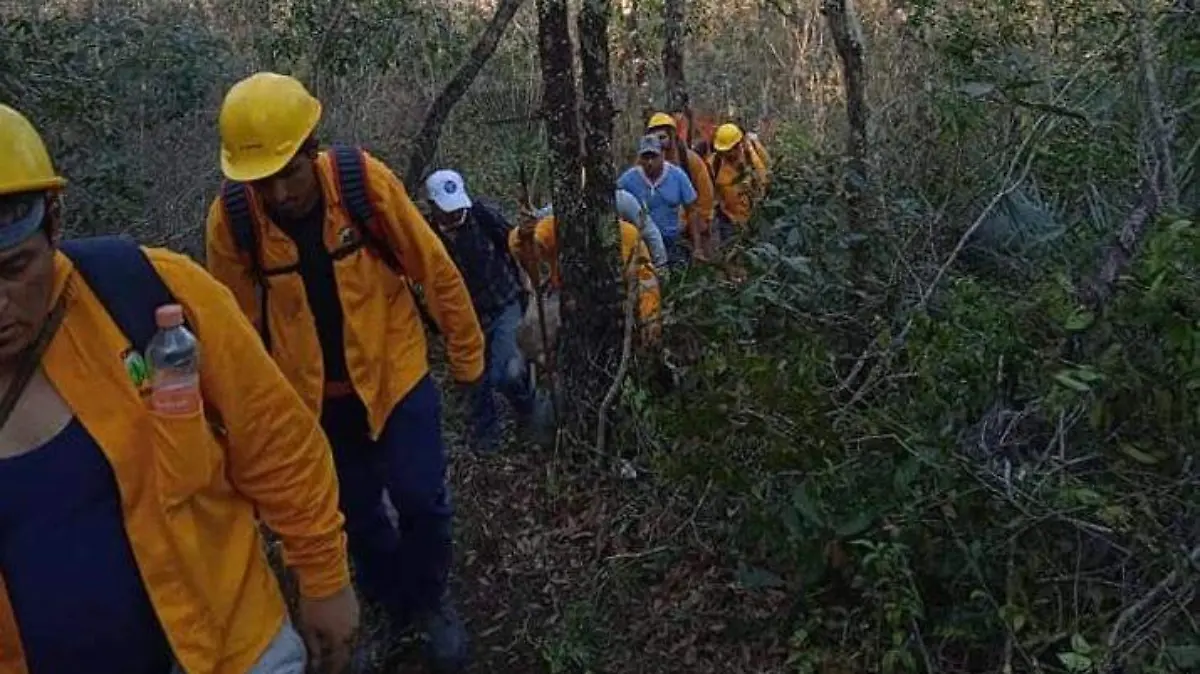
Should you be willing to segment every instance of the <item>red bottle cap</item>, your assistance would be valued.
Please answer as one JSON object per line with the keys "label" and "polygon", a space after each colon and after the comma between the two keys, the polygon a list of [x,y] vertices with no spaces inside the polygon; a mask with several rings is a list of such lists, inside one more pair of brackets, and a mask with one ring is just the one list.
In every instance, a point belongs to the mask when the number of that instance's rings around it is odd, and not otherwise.
{"label": "red bottle cap", "polygon": [[158,307],[155,313],[155,317],[157,326],[162,329],[178,327],[183,324],[184,315],[182,306],[178,304],[169,304]]}

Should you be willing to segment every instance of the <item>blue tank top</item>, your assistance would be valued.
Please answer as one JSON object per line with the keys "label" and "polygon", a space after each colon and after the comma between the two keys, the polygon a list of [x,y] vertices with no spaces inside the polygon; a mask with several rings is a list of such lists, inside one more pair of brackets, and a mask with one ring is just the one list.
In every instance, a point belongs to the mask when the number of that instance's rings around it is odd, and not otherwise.
{"label": "blue tank top", "polygon": [[55,437],[37,450],[0,461],[0,565],[31,674],[168,674],[173,664],[172,652],[145,590],[125,530],[115,475],[98,445],[76,419]]}

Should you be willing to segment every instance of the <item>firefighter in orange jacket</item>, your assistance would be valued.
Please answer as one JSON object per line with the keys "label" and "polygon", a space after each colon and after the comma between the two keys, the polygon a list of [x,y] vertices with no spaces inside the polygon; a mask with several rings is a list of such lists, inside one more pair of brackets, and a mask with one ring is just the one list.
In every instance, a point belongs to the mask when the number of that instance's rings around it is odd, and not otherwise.
{"label": "firefighter in orange jacket", "polygon": [[754,208],[765,195],[769,178],[766,166],[751,142],[737,125],[730,123],[719,126],[714,134],[713,145],[714,152],[709,159],[717,197],[717,235],[722,243],[745,231]]}
{"label": "firefighter in orange jacket", "polygon": [[[632,284],[635,292],[635,316],[638,322],[640,343],[646,347],[657,345],[662,333],[661,296],[658,278],[651,261],[650,252],[636,226],[629,222],[623,215],[617,221],[617,227],[605,234],[620,234],[619,248],[625,285]],[[550,290],[559,291],[562,283],[558,261],[557,221],[550,206],[540,210],[535,218],[529,218],[522,226],[527,229],[532,228],[531,248],[525,248],[520,227],[509,231],[509,250],[529,276],[535,273],[531,266],[545,264],[548,269],[546,285]]]}
{"label": "firefighter in orange jacket", "polygon": [[172,418],[153,411],[138,386],[145,371],[131,366],[130,341],[93,289],[96,278],[124,277],[124,265],[113,259],[110,276],[82,278],[79,268],[57,247],[61,224],[59,193],[65,186],[33,125],[13,109],[0,105],[0,308],[0,542],[0,674],[88,672],[98,674],[187,672],[301,674],[306,668],[305,644],[290,622],[282,593],[264,555],[257,517],[281,536],[285,559],[299,580],[301,626],[324,667],[344,667],[359,610],[350,582],[335,473],[328,445],[315,419],[269,357],[228,291],[188,258],[162,250],[133,248],[181,305],[203,351],[198,371],[205,408],[220,418],[225,432],[218,438],[203,413]]}
{"label": "firefighter in orange jacket", "polygon": [[[363,234],[352,221],[330,151],[319,151],[313,133],[321,115],[321,104],[293,77],[261,72],[234,85],[226,95],[219,117],[222,169],[226,179],[246,186],[257,251],[241,251],[231,225],[227,202],[218,197],[210,211],[207,226],[207,263],[213,274],[231,288],[247,316],[260,317],[275,360],[309,406],[316,411],[331,442],[339,480],[350,551],[364,593],[383,604],[396,631],[414,622],[427,634],[427,653],[438,671],[459,671],[467,662],[467,634],[446,592],[451,559],[451,502],[446,483],[446,459],[439,394],[429,372],[425,334],[415,297],[408,289],[406,276],[423,285],[431,313],[445,337],[452,376],[461,386],[474,387],[484,372],[484,339],[467,289],[451,257],[390,168],[364,152],[363,183],[385,251],[360,246]],[[265,313],[255,283],[256,268],[268,274]],[[397,530],[382,507],[385,490],[399,517]],[[393,254],[401,268],[389,267],[381,255]]]}

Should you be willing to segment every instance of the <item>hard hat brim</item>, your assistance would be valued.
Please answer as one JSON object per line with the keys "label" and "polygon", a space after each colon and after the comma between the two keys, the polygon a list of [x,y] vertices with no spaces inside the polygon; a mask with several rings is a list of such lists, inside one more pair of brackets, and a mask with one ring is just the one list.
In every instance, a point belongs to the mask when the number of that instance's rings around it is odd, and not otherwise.
{"label": "hard hat brim", "polygon": [[66,187],[67,181],[59,175],[54,177],[38,180],[10,183],[0,185],[0,195],[9,195],[27,192],[52,191],[60,191]]}
{"label": "hard hat brim", "polygon": [[734,147],[737,143],[736,141],[730,144],[720,143],[715,143],[714,141],[713,147],[715,151],[720,152],[724,152],[728,151]]}

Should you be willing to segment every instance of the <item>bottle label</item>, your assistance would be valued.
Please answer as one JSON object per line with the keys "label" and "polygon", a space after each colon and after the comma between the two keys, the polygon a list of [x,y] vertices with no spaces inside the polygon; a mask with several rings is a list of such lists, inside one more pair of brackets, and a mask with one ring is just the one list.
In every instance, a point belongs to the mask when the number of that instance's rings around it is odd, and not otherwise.
{"label": "bottle label", "polygon": [[191,416],[201,411],[202,407],[202,399],[199,388],[198,382],[183,382],[157,386],[151,392],[151,403],[155,412],[168,416]]}

